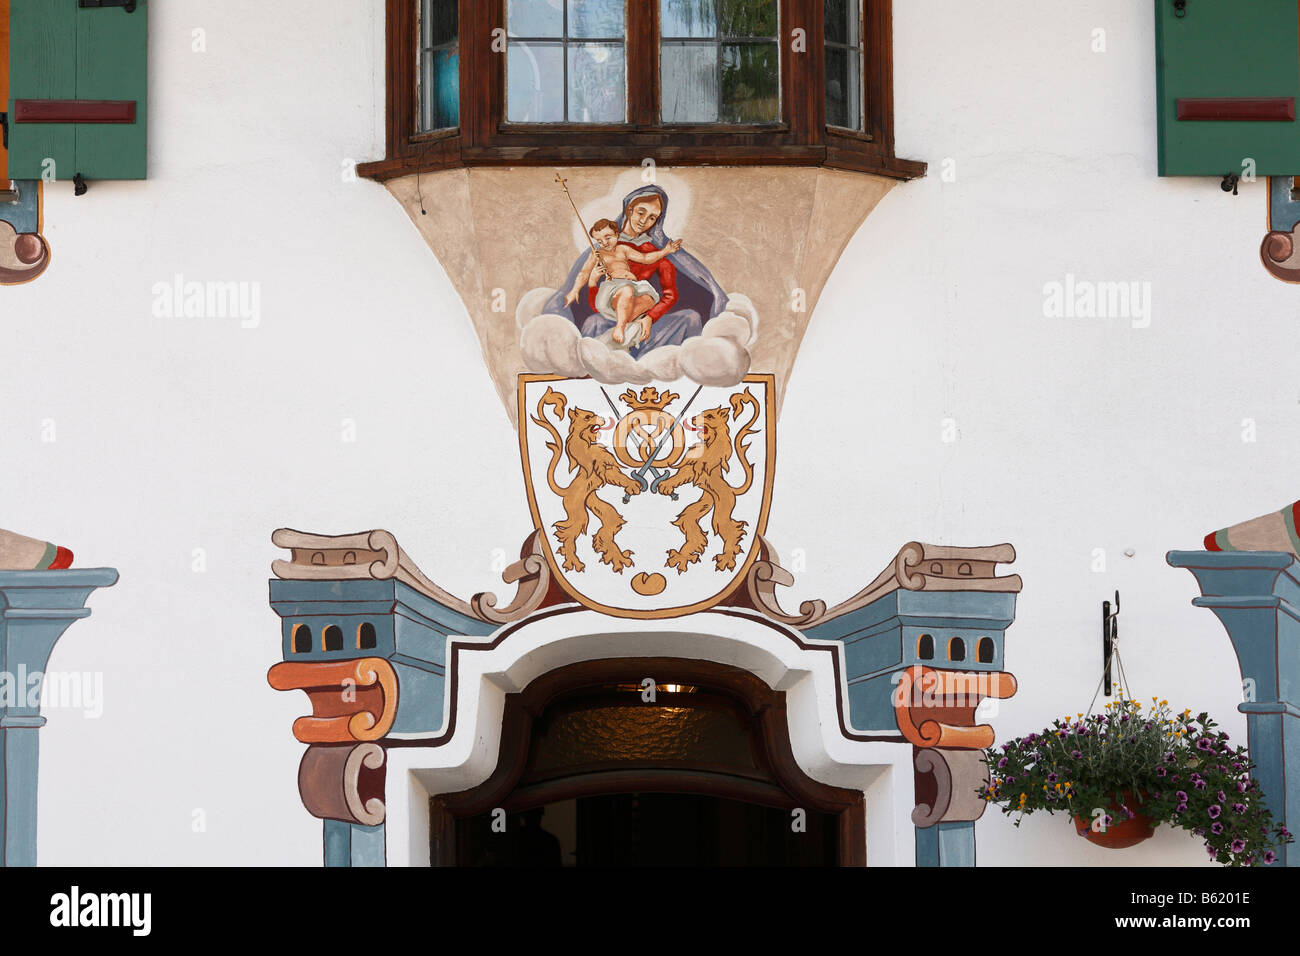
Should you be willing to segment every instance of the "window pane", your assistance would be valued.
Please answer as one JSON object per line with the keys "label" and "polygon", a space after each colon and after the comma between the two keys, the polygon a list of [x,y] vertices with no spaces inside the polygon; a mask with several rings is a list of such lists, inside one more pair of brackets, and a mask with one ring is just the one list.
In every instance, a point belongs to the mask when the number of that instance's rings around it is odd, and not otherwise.
{"label": "window pane", "polygon": [[459,84],[457,0],[422,0],[420,7],[421,24],[419,129],[427,131],[458,126],[459,98]]}
{"label": "window pane", "polygon": [[861,96],[862,87],[861,66],[861,54],[855,49],[851,50],[827,48],[825,52],[826,58],[826,113],[828,125],[860,131],[863,127]]}
{"label": "window pane", "polygon": [[826,58],[826,112],[828,125],[860,131],[864,129],[863,90],[863,54],[861,46],[861,0],[825,0]]}
{"label": "window pane", "polygon": [[422,0],[422,35],[424,47],[433,47],[457,40],[457,0]]}
{"label": "window pane", "polygon": [[731,124],[747,124],[776,122],[780,115],[778,46],[774,43],[750,43],[722,46],[722,91],[721,122]]}
{"label": "window pane", "polygon": [[661,0],[661,37],[712,37],[716,35],[717,17],[716,0]]}
{"label": "window pane", "polygon": [[624,0],[569,0],[569,36],[574,37],[615,38],[624,36]]}
{"label": "window pane", "polygon": [[421,128],[426,131],[457,127],[459,122],[459,65],[457,48],[453,46],[423,51],[422,107]]}
{"label": "window pane", "polygon": [[562,37],[564,22],[563,0],[507,0],[507,33],[511,36],[534,37]]}
{"label": "window pane", "polygon": [[858,4],[859,0],[825,0],[824,7],[825,37],[828,42],[842,44],[849,43],[849,8]]}
{"label": "window pane", "polygon": [[719,96],[717,62],[717,47],[713,44],[694,44],[665,42],[662,47],[661,61],[662,89],[662,118],[664,123],[717,123]]}
{"label": "window pane", "polygon": [[727,37],[776,37],[778,22],[778,6],[776,0],[720,0],[719,23],[721,35]]}
{"label": "window pane", "polygon": [[569,48],[569,120],[574,122],[595,123],[607,122],[618,123],[624,122],[626,117],[625,74],[625,60],[622,44],[573,44]]}
{"label": "window pane", "polygon": [[508,47],[507,68],[507,120],[513,122],[561,122],[564,118],[563,44],[558,43],[510,43]]}

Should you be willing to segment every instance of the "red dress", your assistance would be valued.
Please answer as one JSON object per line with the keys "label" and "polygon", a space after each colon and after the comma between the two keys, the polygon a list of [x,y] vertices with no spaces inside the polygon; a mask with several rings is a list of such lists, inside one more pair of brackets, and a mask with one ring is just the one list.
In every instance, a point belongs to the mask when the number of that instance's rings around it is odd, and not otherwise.
{"label": "red dress", "polygon": [[[647,314],[652,324],[672,308],[678,297],[676,285],[676,270],[667,257],[655,263],[646,264],[628,260],[628,267],[637,280],[647,280],[658,273],[661,293],[659,301]],[[645,253],[651,253],[659,251],[658,247],[649,242],[639,245],[622,240],[618,243]],[[596,312],[596,295],[599,287],[588,287],[588,300],[593,312]]]}

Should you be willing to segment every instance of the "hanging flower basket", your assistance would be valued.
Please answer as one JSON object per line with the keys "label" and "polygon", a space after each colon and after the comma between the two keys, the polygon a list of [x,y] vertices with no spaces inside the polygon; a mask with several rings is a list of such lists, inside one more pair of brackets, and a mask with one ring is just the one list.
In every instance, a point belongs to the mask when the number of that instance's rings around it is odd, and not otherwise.
{"label": "hanging flower basket", "polygon": [[1119,802],[1112,801],[1105,809],[1104,813],[1094,813],[1092,820],[1076,814],[1073,819],[1077,833],[1096,845],[1111,849],[1122,849],[1137,845],[1153,836],[1157,823],[1141,809],[1145,795],[1136,796],[1126,791],[1122,794]]}
{"label": "hanging flower basket", "polygon": [[[1039,811],[1068,813],[1079,833],[1095,844],[1113,848],[1131,847],[1149,838],[1161,822],[1187,830],[1204,840],[1210,857],[1229,866],[1274,863],[1276,847],[1293,841],[1287,829],[1276,825],[1250,772],[1252,765],[1245,747],[1233,747],[1206,714],[1172,713],[1166,702],[1154,698],[1146,713],[1136,700],[1122,699],[1106,705],[1106,713],[1055,720],[1052,726],[985,751],[991,780],[977,792],[987,801],[999,804],[1004,814],[1017,814],[1016,826],[1024,815]],[[1104,824],[1093,830],[1093,821],[1101,819]]]}

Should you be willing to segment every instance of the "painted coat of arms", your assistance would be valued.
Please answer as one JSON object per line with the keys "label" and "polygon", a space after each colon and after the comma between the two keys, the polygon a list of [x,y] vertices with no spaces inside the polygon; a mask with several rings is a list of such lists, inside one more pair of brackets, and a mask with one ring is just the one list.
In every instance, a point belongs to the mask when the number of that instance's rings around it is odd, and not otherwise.
{"label": "painted coat of arms", "polygon": [[724,597],[747,572],[755,557],[756,541],[765,531],[775,464],[774,387],[772,375],[750,375],[733,387],[697,385],[686,380],[617,389],[591,379],[574,379],[551,375],[520,375],[518,393],[521,450],[533,521],[543,537],[552,572],[574,598],[592,609],[622,617],[667,617],[703,610]]}

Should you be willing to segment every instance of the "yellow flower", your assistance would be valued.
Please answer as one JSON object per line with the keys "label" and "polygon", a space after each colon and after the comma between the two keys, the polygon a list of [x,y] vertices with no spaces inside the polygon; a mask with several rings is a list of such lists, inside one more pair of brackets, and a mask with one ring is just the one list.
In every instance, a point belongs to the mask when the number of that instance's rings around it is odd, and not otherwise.
{"label": "yellow flower", "polygon": [[1161,701],[1160,702],[1160,706],[1165,706],[1169,705],[1167,700],[1163,700]]}

